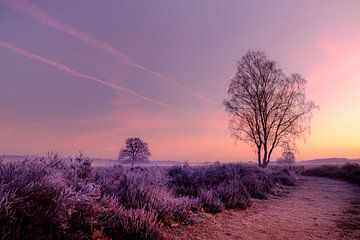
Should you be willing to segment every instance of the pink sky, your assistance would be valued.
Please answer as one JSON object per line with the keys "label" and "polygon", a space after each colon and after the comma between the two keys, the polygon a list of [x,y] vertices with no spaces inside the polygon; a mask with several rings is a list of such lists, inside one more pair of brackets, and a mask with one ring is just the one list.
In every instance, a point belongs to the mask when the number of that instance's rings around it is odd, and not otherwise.
{"label": "pink sky", "polygon": [[270,57],[278,61],[286,73],[299,72],[308,79],[307,96],[321,107],[314,115],[310,135],[298,142],[298,159],[330,157],[360,158],[360,28],[359,1],[304,1],[300,2],[276,1],[271,2],[255,1],[197,1],[175,1],[169,2],[157,1],[138,3],[131,1],[90,1],[73,3],[23,0],[19,1],[0,0],[0,86],[3,92],[0,97],[1,112],[0,119],[0,153],[11,154],[44,154],[48,151],[57,151],[64,155],[71,155],[81,151],[92,157],[115,158],[127,137],[139,136],[149,143],[153,159],[191,161],[246,161],[256,159],[250,146],[234,141],[230,136],[227,126],[228,117],[221,104],[238,59],[250,49],[260,49],[266,51]]}

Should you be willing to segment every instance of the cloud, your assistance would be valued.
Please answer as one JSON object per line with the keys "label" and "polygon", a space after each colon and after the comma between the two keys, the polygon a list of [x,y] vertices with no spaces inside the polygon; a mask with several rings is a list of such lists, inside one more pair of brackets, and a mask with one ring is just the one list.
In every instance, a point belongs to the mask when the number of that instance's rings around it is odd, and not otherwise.
{"label": "cloud", "polygon": [[135,60],[119,51],[109,44],[97,39],[85,32],[79,30],[75,28],[68,26],[62,22],[52,17],[43,9],[38,6],[27,0],[0,0],[0,2],[8,6],[12,9],[32,17],[42,24],[56,29],[65,33],[80,41],[85,44],[102,51],[103,52],[128,65],[147,73],[157,77],[160,79],[169,83],[174,87],[175,87],[182,92],[192,96],[201,100],[205,102],[217,105],[218,103],[211,99],[181,84],[175,80],[157,71],[155,71],[147,67],[140,64]]}
{"label": "cloud", "polygon": [[147,97],[132,90],[127,88],[120,85],[111,83],[99,78],[75,71],[75,70],[67,66],[55,61],[35,54],[19,48],[9,43],[0,40],[0,47],[7,49],[13,52],[31,59],[33,59],[55,68],[72,76],[93,81],[101,84],[111,88],[116,91],[122,91],[137,97],[147,102],[163,107],[170,109],[174,109],[174,107],[164,103]]}

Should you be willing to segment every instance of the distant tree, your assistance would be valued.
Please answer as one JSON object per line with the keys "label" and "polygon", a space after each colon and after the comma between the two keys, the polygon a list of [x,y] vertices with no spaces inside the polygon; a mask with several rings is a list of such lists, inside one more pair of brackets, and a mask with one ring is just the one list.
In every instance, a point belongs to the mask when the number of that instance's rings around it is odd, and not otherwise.
{"label": "distant tree", "polygon": [[238,61],[237,71],[235,75],[231,80],[228,90],[228,96],[224,101],[225,108],[230,114],[230,127],[232,135],[235,139],[244,141],[256,147],[257,152],[258,164],[261,167],[266,167],[269,163],[274,149],[279,146],[292,142],[303,134],[309,127],[313,111],[316,107],[314,102],[305,100],[305,88],[306,80],[299,74],[294,74],[286,76],[275,61],[268,59],[264,52],[258,51],[250,51]]}
{"label": "distant tree", "polygon": [[282,155],[276,162],[280,164],[291,164],[295,163],[295,157],[294,153],[290,150],[289,150],[282,152]]}
{"label": "distant tree", "polygon": [[148,147],[148,144],[137,137],[133,137],[135,138],[130,138],[126,139],[125,146],[120,152],[119,156],[119,160],[122,161],[127,162],[131,162],[133,168],[135,162],[139,162],[148,161],[151,154]]}

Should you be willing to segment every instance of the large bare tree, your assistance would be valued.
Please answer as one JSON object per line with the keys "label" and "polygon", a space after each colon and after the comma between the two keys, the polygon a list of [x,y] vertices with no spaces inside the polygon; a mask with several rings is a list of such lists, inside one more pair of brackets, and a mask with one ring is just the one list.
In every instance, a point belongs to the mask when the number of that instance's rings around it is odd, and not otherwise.
{"label": "large bare tree", "polygon": [[266,167],[269,163],[274,149],[279,146],[285,146],[291,143],[295,143],[295,140],[308,130],[313,110],[316,108],[314,102],[305,100],[305,88],[306,80],[299,74],[285,75],[276,62],[270,59],[261,51],[250,51],[238,61],[237,71],[235,75],[231,80],[228,90],[228,95],[224,102],[226,109],[230,114],[230,128],[233,137],[238,140],[242,140],[251,144],[256,148],[259,167]]}

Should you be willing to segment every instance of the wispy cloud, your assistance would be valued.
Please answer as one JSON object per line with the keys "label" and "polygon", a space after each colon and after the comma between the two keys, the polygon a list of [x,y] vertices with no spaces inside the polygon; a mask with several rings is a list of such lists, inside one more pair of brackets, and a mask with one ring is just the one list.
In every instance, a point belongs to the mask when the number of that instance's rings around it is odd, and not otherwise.
{"label": "wispy cloud", "polygon": [[132,90],[117,84],[111,83],[99,78],[82,73],[75,70],[69,67],[58,62],[44,57],[30,52],[23,49],[17,47],[9,43],[0,40],[0,47],[7,49],[13,52],[31,59],[33,59],[55,68],[72,76],[93,81],[101,84],[111,88],[114,90],[128,93],[150,103],[163,107],[170,109],[176,109],[169,105],[159,101],[147,97]]}
{"label": "wispy cloud", "polygon": [[59,30],[69,35],[85,44],[102,51],[107,54],[124,63],[135,68],[152,75],[157,77],[162,80],[167,82],[180,91],[187,94],[199,99],[202,101],[213,104],[219,104],[211,99],[203,95],[192,89],[181,84],[177,81],[159,72],[142,65],[132,58],[124,54],[107,43],[97,39],[89,34],[67,25],[51,16],[43,9],[31,2],[27,0],[0,0],[0,3],[4,3],[12,9],[32,17],[42,24]]}

